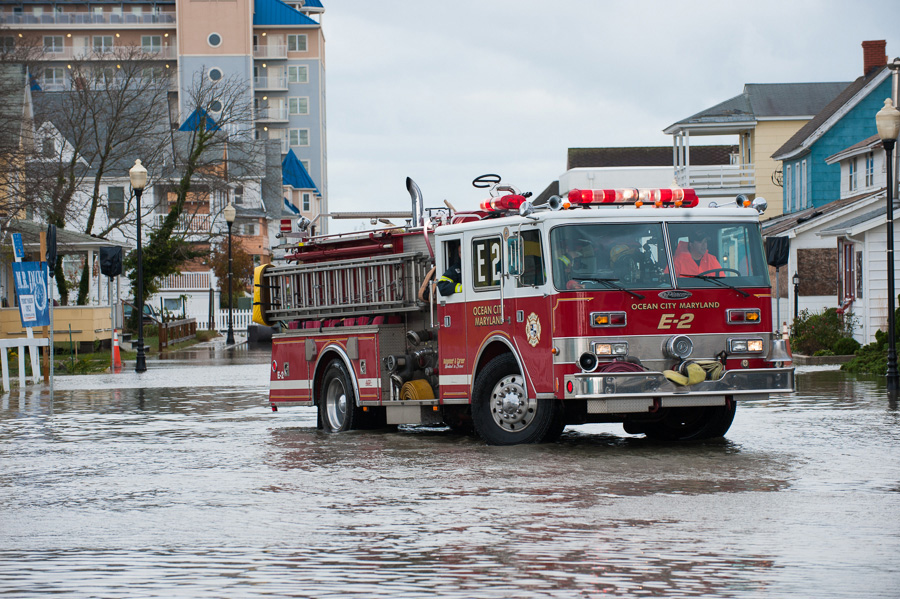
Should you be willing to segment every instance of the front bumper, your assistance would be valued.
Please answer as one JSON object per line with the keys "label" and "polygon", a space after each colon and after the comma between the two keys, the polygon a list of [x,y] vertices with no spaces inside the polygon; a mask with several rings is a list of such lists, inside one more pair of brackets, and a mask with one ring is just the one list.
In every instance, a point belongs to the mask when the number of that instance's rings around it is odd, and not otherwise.
{"label": "front bumper", "polygon": [[669,380],[660,372],[582,373],[564,376],[564,399],[588,400],[589,412],[602,413],[645,412],[656,407],[685,407],[723,405],[729,395],[734,399],[759,399],[774,393],[788,393],[794,391],[794,368],[770,368],[766,369],[736,370],[727,371],[719,380],[708,380],[689,386],[678,385]]}

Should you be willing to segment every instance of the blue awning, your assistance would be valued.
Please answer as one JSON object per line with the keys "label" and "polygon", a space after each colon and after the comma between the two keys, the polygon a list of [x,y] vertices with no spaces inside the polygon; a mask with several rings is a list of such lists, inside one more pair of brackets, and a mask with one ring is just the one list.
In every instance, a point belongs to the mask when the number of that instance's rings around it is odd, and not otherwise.
{"label": "blue awning", "polygon": [[179,131],[196,131],[205,116],[206,122],[206,131],[215,131],[219,129],[218,126],[210,115],[203,110],[198,108],[185,121],[179,128]]}
{"label": "blue awning", "polygon": [[315,190],[318,195],[319,193],[318,189],[308,173],[294,153],[293,150],[289,150],[282,163],[283,185],[287,185],[297,189],[308,189]]}
{"label": "blue awning", "polygon": [[265,25],[319,25],[315,21],[291,7],[278,0],[256,0],[254,11],[253,22],[254,26]]}

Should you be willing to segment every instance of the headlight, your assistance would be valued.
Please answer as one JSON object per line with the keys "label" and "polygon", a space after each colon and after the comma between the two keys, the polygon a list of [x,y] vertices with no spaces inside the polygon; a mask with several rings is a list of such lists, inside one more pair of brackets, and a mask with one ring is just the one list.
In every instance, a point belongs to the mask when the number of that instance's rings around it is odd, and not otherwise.
{"label": "headlight", "polygon": [[741,354],[748,353],[762,353],[764,345],[763,339],[728,339],[727,345],[729,353]]}
{"label": "headlight", "polygon": [[600,356],[625,356],[628,352],[628,346],[627,342],[617,342],[613,343],[594,343],[594,353]]}

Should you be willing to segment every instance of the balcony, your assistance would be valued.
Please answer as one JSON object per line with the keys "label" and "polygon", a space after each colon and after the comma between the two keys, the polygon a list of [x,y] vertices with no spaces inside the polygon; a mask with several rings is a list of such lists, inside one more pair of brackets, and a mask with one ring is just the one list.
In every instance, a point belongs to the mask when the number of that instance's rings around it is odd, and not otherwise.
{"label": "balcony", "polygon": [[[196,214],[180,214],[175,230],[178,232],[187,233],[210,233],[212,230],[212,220],[209,214],[198,213]],[[165,214],[155,214],[154,223],[154,228],[160,228],[168,215]]]}
{"label": "balcony", "polygon": [[745,164],[743,165],[708,166],[688,166],[676,167],[675,174],[677,184],[681,187],[692,188],[701,196],[706,196],[723,194],[734,195],[742,193],[751,194],[755,192],[755,169],[753,164]]}
{"label": "balcony", "polygon": [[136,59],[159,60],[173,60],[177,58],[176,46],[172,45],[155,48],[147,48],[139,46],[114,46],[104,49],[96,49],[92,47],[75,47],[69,46],[54,50],[45,49],[37,58],[47,61],[86,60],[106,61]]}
{"label": "balcony", "polygon": [[[100,90],[121,88],[124,81],[114,77],[110,79],[101,79],[81,80],[76,84],[69,80],[39,80],[40,91],[48,92],[65,91],[76,89],[89,89]],[[157,86],[163,87],[170,91],[177,91],[177,79],[173,77],[149,78],[135,78],[128,81],[129,88],[135,90],[146,89]]]}
{"label": "balcony", "polygon": [[255,91],[287,91],[288,89],[287,76],[271,76],[269,77],[254,77],[253,81]]}
{"label": "balcony", "polygon": [[273,107],[255,110],[254,115],[254,120],[258,122],[266,123],[289,122],[287,108],[283,106],[280,107]]}
{"label": "balcony", "polygon": [[200,290],[205,291],[211,287],[210,280],[210,273],[208,272],[182,272],[179,274],[169,275],[162,280],[159,287],[160,291],[196,291]]}
{"label": "balcony", "polygon": [[256,59],[287,59],[287,45],[254,45],[253,50],[253,57]]}
{"label": "balcony", "polygon": [[0,13],[0,24],[11,26],[42,28],[46,27],[80,25],[102,26],[107,25],[115,26],[132,25],[137,27],[158,26],[169,27],[174,26],[176,19],[174,12],[147,13],[141,14],[120,14],[106,13],[98,14],[85,12],[53,13],[38,15],[5,11]]}

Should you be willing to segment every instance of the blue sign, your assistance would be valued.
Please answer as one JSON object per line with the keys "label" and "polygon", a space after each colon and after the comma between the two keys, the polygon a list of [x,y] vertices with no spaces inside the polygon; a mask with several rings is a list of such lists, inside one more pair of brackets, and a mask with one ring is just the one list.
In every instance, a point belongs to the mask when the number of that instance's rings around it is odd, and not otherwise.
{"label": "blue sign", "polygon": [[12,235],[14,248],[15,258],[22,260],[25,257],[24,248],[21,235],[20,233],[13,233]]}
{"label": "blue sign", "polygon": [[46,262],[20,262],[12,264],[16,291],[22,325],[24,327],[50,326],[50,323],[46,268]]}

